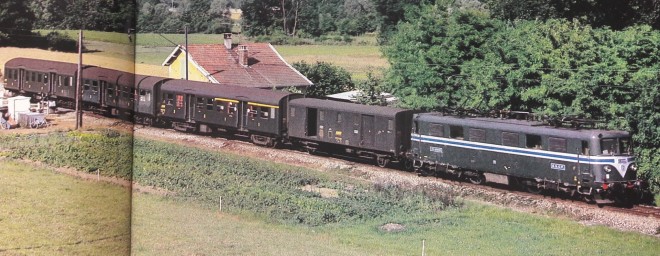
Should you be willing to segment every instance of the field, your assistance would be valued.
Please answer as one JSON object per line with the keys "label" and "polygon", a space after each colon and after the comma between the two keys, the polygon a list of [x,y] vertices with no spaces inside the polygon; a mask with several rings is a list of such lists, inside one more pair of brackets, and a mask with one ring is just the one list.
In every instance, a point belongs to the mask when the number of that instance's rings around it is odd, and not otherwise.
{"label": "field", "polygon": [[126,254],[130,244],[130,216],[130,190],[114,185],[92,181],[87,181],[56,173],[50,168],[2,158],[0,164],[0,224],[0,255],[111,255]]}
{"label": "field", "polygon": [[[653,255],[660,249],[659,238],[632,233],[626,233],[599,226],[586,226],[572,221],[515,212],[511,210],[468,201],[455,200],[440,189],[407,188],[403,189],[368,183],[344,171],[326,172],[267,162],[252,158],[141,138],[135,138],[134,179],[143,185],[153,185],[170,191],[169,196],[134,194],[132,207],[133,251],[135,255],[413,255],[422,253],[421,243],[424,239],[427,255],[520,255],[539,254],[548,255],[583,254]],[[99,131],[57,133],[50,135],[8,135],[1,138],[12,152],[24,152],[19,154],[5,152],[6,157],[17,158],[26,155],[52,165],[73,165],[102,163],[108,161],[103,155],[94,153],[125,142],[115,133],[104,129]],[[42,180],[21,189],[27,191],[25,200],[34,200],[44,193],[44,187],[70,187],[65,181],[52,178],[50,171],[34,170],[22,176],[10,175],[10,190],[29,179]],[[77,152],[79,156],[62,162],[55,158],[37,157],[46,153],[33,150],[40,141],[55,145],[69,143],[72,147],[54,147],[47,153],[56,156]],[[404,225],[405,231],[385,232],[380,229],[386,222]],[[96,223],[85,216],[78,220],[84,223]],[[42,222],[38,220],[22,224],[39,226]],[[72,144],[72,139],[85,141]],[[113,177],[118,172],[105,172]],[[49,213],[53,210],[36,208]],[[27,208],[34,210],[31,203]]]}

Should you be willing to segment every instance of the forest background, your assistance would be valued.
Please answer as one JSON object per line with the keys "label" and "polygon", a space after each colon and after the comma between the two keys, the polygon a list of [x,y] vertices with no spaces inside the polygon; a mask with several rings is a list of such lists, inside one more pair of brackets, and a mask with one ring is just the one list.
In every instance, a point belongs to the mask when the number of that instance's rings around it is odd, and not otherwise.
{"label": "forest background", "polygon": [[[231,9],[241,9],[243,14],[238,31],[250,40],[263,40],[278,44],[303,44],[332,36],[339,43],[351,41],[351,36],[373,33],[378,35],[378,42],[390,65],[380,77],[370,76],[363,86],[373,95],[383,91],[390,92],[399,98],[401,107],[430,111],[451,108],[467,108],[485,111],[496,109],[529,111],[553,117],[572,116],[602,120],[607,128],[627,130],[633,133],[640,175],[651,181],[657,194],[660,182],[660,98],[658,87],[660,76],[660,0],[603,1],[583,0],[351,0],[145,0],[132,1],[111,0],[8,0],[0,3],[0,45],[18,45],[36,29],[80,29],[132,33],[181,33],[185,25],[191,33],[222,33],[236,30],[236,21],[229,18]],[[348,85],[326,84],[340,90],[353,89],[350,81]],[[55,33],[51,39],[60,37]]]}

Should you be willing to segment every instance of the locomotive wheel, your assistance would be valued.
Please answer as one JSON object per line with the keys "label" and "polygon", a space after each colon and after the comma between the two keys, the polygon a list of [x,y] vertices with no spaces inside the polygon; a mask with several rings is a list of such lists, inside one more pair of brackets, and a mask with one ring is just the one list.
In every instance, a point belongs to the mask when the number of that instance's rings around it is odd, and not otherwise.
{"label": "locomotive wheel", "polygon": [[378,166],[381,167],[385,167],[389,164],[390,160],[388,157],[382,156],[377,156],[376,161]]}
{"label": "locomotive wheel", "polygon": [[540,189],[536,184],[525,184],[524,186],[526,191],[533,194],[540,194],[542,191],[541,187]]}

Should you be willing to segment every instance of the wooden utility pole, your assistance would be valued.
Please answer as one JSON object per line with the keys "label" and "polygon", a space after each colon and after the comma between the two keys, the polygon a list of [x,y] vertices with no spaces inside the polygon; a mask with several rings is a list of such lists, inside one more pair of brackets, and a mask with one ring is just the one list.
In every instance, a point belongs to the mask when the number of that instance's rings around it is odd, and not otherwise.
{"label": "wooden utility pole", "polygon": [[189,74],[188,67],[188,57],[189,59],[188,50],[188,25],[184,26],[185,40],[185,50],[184,48],[185,54],[185,80],[188,80],[188,72]]}
{"label": "wooden utility pole", "polygon": [[76,121],[75,130],[82,128],[82,113],[81,106],[82,90],[81,92],[82,86],[82,72],[83,68],[82,63],[82,54],[83,32],[82,28],[79,32],[78,47],[78,53],[79,57],[78,61],[77,80],[76,82],[75,105]]}

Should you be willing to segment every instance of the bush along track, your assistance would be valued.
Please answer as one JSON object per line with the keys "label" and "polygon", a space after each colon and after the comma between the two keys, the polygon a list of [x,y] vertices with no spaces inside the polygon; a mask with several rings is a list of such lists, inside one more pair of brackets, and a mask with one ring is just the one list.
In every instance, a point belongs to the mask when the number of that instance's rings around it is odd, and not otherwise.
{"label": "bush along track", "polygon": [[175,192],[181,199],[193,199],[217,208],[222,202],[222,209],[235,213],[253,213],[279,223],[293,223],[314,226],[335,223],[353,223],[376,219],[391,221],[398,216],[406,216],[404,221],[417,221],[431,219],[435,213],[446,208],[460,205],[450,194],[442,193],[434,188],[422,187],[403,190],[395,186],[379,186],[361,183],[341,177],[308,169],[250,159],[241,156],[214,152],[202,149],[184,147],[174,144],[141,139],[135,139],[134,180],[142,184],[160,187]]}
{"label": "bush along track", "polygon": [[381,219],[385,222],[418,223],[433,221],[438,212],[447,208],[460,206],[461,202],[455,200],[453,194],[442,187],[423,186],[402,188],[396,185],[375,185],[371,183],[363,183],[339,174],[330,174],[304,168],[266,162],[241,156],[182,146],[177,144],[137,138],[134,142],[132,136],[112,130],[100,130],[81,132],[60,132],[41,135],[1,135],[4,156],[17,159],[22,158],[41,162],[58,167],[68,166],[83,171],[99,168],[103,175],[127,178],[143,185],[159,187],[175,193],[175,198],[181,200],[194,200],[217,210],[222,204],[222,210],[230,213],[255,215],[277,223],[315,226],[335,223],[350,224]]}

